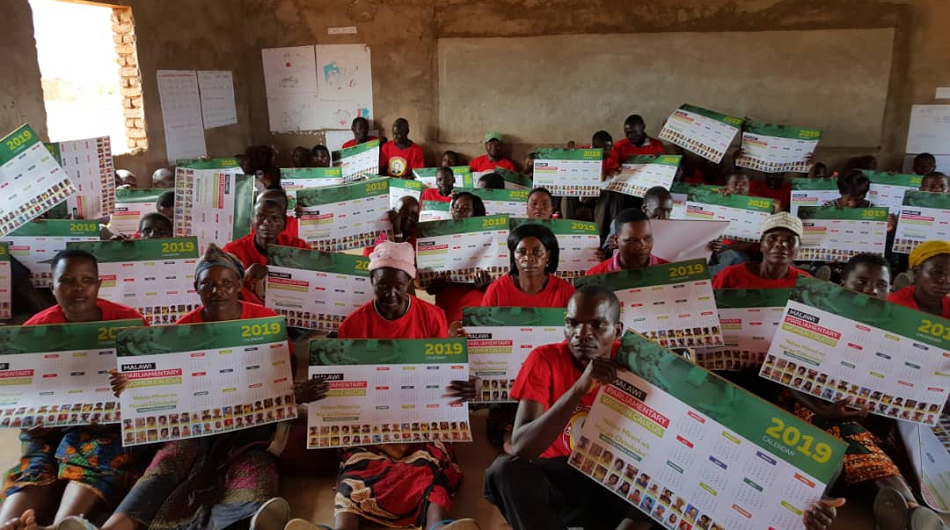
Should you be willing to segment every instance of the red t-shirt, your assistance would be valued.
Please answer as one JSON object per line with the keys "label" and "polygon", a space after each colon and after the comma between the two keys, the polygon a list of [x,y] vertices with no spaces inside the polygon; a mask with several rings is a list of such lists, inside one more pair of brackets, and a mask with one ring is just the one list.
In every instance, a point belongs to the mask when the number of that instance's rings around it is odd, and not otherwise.
{"label": "red t-shirt", "polygon": [[391,177],[407,178],[411,177],[413,169],[425,167],[424,154],[422,150],[417,144],[413,143],[406,149],[401,149],[397,147],[395,141],[386,142],[381,148],[380,153],[380,171]]}
{"label": "red t-shirt", "polygon": [[435,305],[444,311],[448,323],[462,320],[463,307],[477,307],[481,306],[484,293],[473,285],[451,284],[447,284],[441,288],[435,296]]}
{"label": "red t-shirt", "polygon": [[[147,325],[143,316],[133,308],[106,300],[99,298],[96,303],[101,312],[101,316],[100,321],[110,321],[130,319],[142,321],[142,325]],[[25,326],[55,324],[63,324],[67,323],[66,317],[61,307],[57,304],[42,311],[34,315],[23,324]]]}
{"label": "red t-shirt", "polygon": [[341,323],[338,333],[339,338],[362,339],[415,339],[448,338],[448,326],[443,312],[435,306],[410,295],[410,307],[404,315],[395,320],[387,320],[380,316],[375,307],[375,301],[371,301],[352,313]]}
{"label": "red t-shirt", "polygon": [[758,197],[769,198],[779,202],[781,211],[789,211],[790,206],[791,184],[784,184],[777,189],[772,189],[767,186],[765,181],[755,180],[750,183],[750,195]]}
{"label": "red t-shirt", "polygon": [[423,190],[420,198],[420,203],[424,201],[449,202],[453,201],[452,200],[452,195],[447,196],[443,196],[437,188],[428,188]]}
{"label": "red t-shirt", "polygon": [[[246,268],[254,264],[267,265],[267,256],[259,251],[254,240],[256,234],[252,233],[237,240],[229,242],[223,247],[224,251],[231,253],[238,257]],[[304,241],[298,238],[289,236],[285,231],[277,235],[275,245],[309,249],[309,245]],[[263,301],[258,297],[251,284],[246,279],[239,298],[254,304],[263,305]]]}
{"label": "red t-shirt", "polygon": [[[577,382],[583,373],[574,362],[574,358],[566,342],[551,344],[538,347],[530,353],[519,372],[511,392],[512,399],[520,400],[530,400],[540,403],[546,411]],[[585,395],[576,407],[561,436],[554,441],[539,457],[543,458],[552,458],[569,456],[579,437],[583,424],[599,390],[594,390]],[[614,358],[620,346],[620,342],[615,342],[610,356]]]}
{"label": "red t-shirt", "polygon": [[717,289],[739,288],[744,289],[765,289],[794,288],[799,276],[812,276],[805,271],[792,266],[789,267],[789,272],[786,277],[775,280],[764,279],[754,274],[748,269],[748,265],[759,265],[756,263],[742,263],[730,266],[720,271],[712,280],[712,288]]}
{"label": "red t-shirt", "polygon": [[[257,318],[275,317],[279,315],[271,309],[260,305],[243,301],[239,301],[242,307],[241,315],[238,320],[252,319]],[[196,324],[205,322],[202,315],[203,305],[184,315],[176,322],[177,325],[188,324]]]}
{"label": "red t-shirt", "polygon": [[[588,270],[585,274],[585,276],[590,276],[614,272],[618,272],[622,270],[619,263],[619,253],[616,253],[613,257],[604,261]],[[668,261],[651,254],[647,267],[670,263]]]}
{"label": "red t-shirt", "polygon": [[469,167],[472,172],[494,171],[495,167],[500,167],[510,171],[517,172],[517,170],[513,162],[506,158],[502,158],[496,161],[491,161],[487,154],[471,159]]}
{"label": "red t-shirt", "polygon": [[575,289],[570,283],[552,274],[549,274],[547,284],[541,292],[533,295],[529,295],[521,291],[514,282],[513,278],[510,274],[506,274],[495,281],[490,285],[484,295],[481,305],[487,307],[544,307],[555,308],[566,307],[569,300],[574,293]]}
{"label": "red t-shirt", "polygon": [[[622,162],[618,154],[615,150],[612,149],[608,154],[607,158],[603,159],[602,164],[602,175],[609,175],[619,171]],[[583,145],[576,148],[581,149],[589,149],[593,147],[592,145]]]}
{"label": "red t-shirt", "polygon": [[[892,293],[887,297],[887,301],[893,303],[916,310],[922,311],[914,297],[915,286],[911,285]],[[943,309],[942,310],[942,317],[946,318],[950,318],[950,297],[944,297],[942,300]]]}
{"label": "red t-shirt", "polygon": [[613,150],[617,155],[621,163],[630,157],[644,155],[655,155],[665,154],[665,148],[660,141],[649,137],[646,138],[642,146],[638,147],[634,145],[625,137],[613,143]]}
{"label": "red t-shirt", "polygon": [[[355,138],[353,138],[343,143],[342,146],[343,149],[350,148],[359,145]],[[368,136],[366,142],[367,142],[379,139],[374,136]]]}

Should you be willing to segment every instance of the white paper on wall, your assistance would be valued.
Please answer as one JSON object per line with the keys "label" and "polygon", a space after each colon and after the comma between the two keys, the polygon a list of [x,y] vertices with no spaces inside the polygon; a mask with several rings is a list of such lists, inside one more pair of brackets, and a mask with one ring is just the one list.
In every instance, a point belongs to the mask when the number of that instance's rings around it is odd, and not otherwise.
{"label": "white paper on wall", "polygon": [[175,165],[177,160],[199,158],[207,155],[197,75],[195,71],[157,70],[157,76],[165,136],[167,157],[169,164]]}
{"label": "white paper on wall", "polygon": [[237,119],[234,95],[232,71],[197,71],[203,121],[205,130],[237,123]]}
{"label": "white paper on wall", "polygon": [[342,45],[316,45],[316,71],[317,77],[321,128],[345,129],[350,127],[352,120],[359,116],[369,119],[373,114],[373,95],[370,48],[364,44],[346,44]]}
{"label": "white paper on wall", "polygon": [[318,114],[317,82],[314,46],[300,46],[296,47],[262,49],[262,57],[270,127],[271,132],[283,132],[318,129],[320,125],[317,118]]}
{"label": "white paper on wall", "polygon": [[905,152],[916,154],[925,152],[937,155],[942,154],[950,154],[950,105],[913,105]]}

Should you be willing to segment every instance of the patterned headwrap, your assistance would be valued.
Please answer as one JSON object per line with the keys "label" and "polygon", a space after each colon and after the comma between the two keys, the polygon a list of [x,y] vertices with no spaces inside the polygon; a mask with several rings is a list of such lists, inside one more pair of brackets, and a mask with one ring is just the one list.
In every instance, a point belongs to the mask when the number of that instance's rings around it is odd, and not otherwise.
{"label": "patterned headwrap", "polygon": [[214,243],[209,244],[202,258],[198,261],[195,272],[195,279],[199,278],[202,272],[212,267],[218,266],[227,268],[233,271],[243,280],[244,274],[244,267],[240,259],[230,253],[224,251]]}
{"label": "patterned headwrap", "polygon": [[922,243],[918,246],[910,253],[908,261],[910,267],[915,267],[920,265],[927,260],[935,256],[942,254],[950,254],[950,242],[935,240]]}

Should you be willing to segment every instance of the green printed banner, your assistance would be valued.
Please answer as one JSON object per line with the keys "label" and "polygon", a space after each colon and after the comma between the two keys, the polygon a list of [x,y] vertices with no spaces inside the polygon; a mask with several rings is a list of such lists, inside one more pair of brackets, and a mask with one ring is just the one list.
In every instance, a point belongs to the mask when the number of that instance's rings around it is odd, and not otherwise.
{"label": "green printed banner", "polygon": [[349,148],[341,149],[341,159],[342,159],[354,156],[367,152],[380,147],[380,141],[377,139],[361,143]]}
{"label": "green printed banner", "polygon": [[465,339],[319,339],[310,341],[310,366],[367,365],[439,364],[460,364],[468,362],[468,347]]}
{"label": "green printed banner", "polygon": [[331,253],[291,247],[275,246],[268,247],[268,264],[277,267],[282,267],[312,271],[341,274],[356,276],[369,277],[369,258],[339,253]]}
{"label": "green printed banner", "polygon": [[893,173],[877,171],[863,170],[862,173],[874,184],[914,188],[919,188],[921,184],[923,176],[914,174],[907,174]]}
{"label": "green printed banner", "polygon": [[602,285],[613,291],[632,289],[653,286],[669,285],[690,282],[709,280],[710,276],[705,260],[698,259],[681,262],[659,265],[633,270],[626,270],[598,275],[581,277],[574,280],[575,287],[591,284]]}
{"label": "green printed banner", "polygon": [[179,159],[176,163],[176,167],[180,167],[198,170],[236,169],[240,170],[240,165],[236,158],[218,158],[214,159]]}
{"label": "green printed banner", "polygon": [[377,196],[390,195],[390,180],[386,178],[379,178],[320,188],[302,189],[297,192],[297,202],[304,207],[312,207]]}
{"label": "green printed banner", "polygon": [[715,289],[714,294],[717,308],[721,309],[744,308],[775,307],[784,307],[789,299],[791,289]]}
{"label": "green printed banner", "polygon": [[[675,167],[679,166],[683,157],[680,155],[661,155],[657,156],[649,155],[636,155],[634,156],[628,157],[622,162],[625,164],[653,164],[665,166]],[[678,192],[686,192],[687,185],[683,183],[674,183],[674,186],[679,186]]]}
{"label": "green printed banner", "polygon": [[544,326],[562,328],[565,324],[566,309],[561,308],[509,307],[464,307],[462,324],[466,327],[516,327],[520,326],[531,327]]}
{"label": "green printed banner", "polygon": [[744,121],[742,118],[738,118],[700,107],[688,104],[684,104],[679,107],[682,110],[704,116],[734,127],[742,127]]}
{"label": "green printed banner", "polygon": [[536,160],[595,160],[599,161],[603,159],[603,149],[597,148],[567,149],[565,148],[541,148],[535,150],[536,156]]}
{"label": "green printed banner", "polygon": [[180,238],[152,239],[147,240],[143,239],[119,241],[73,242],[67,243],[67,249],[85,250],[95,255],[99,263],[123,263],[135,261],[194,259],[199,258],[197,240],[196,236]]}
{"label": "green printed banner", "polygon": [[[4,137],[0,142],[0,167],[24,152],[40,141],[38,136],[33,128],[29,124],[24,124]],[[57,160],[59,159],[56,153],[50,153]],[[48,151],[50,146],[46,144]]]}
{"label": "green printed banner", "polygon": [[454,220],[447,220],[426,222],[418,224],[417,235],[418,239],[433,237],[507,229],[509,225],[509,215],[493,215],[491,216],[469,218]]}
{"label": "green printed banner", "polygon": [[338,167],[308,167],[306,168],[280,168],[281,178],[284,179],[342,179],[342,169]]}
{"label": "green printed banner", "polygon": [[[624,337],[617,355],[617,361],[649,384],[718,423],[735,437],[740,437],[825,484],[830,484],[836,477],[847,446],[827,432],[758,397],[638,334],[628,333]],[[626,388],[626,395],[631,390],[640,390],[644,404],[650,406],[651,389]],[[677,411],[656,410],[659,414],[674,418],[683,418]],[[680,442],[670,439],[669,446]]]}
{"label": "green printed banner", "polygon": [[251,217],[253,213],[254,189],[254,175],[236,175],[235,184],[235,202],[233,226],[231,240],[234,241],[250,234]]}
{"label": "green printed banner", "polygon": [[691,186],[688,193],[688,201],[693,202],[726,207],[757,212],[772,213],[774,200],[765,198],[740,195],[734,194],[724,195],[719,192],[719,188],[710,186]]}
{"label": "green printed banner", "polygon": [[36,220],[25,224],[9,234],[10,237],[89,237],[99,238],[100,230],[98,223],[94,221],[73,220],[65,219],[45,219],[43,220]]}
{"label": "green printed banner", "polygon": [[[457,188],[474,188],[475,184],[469,166],[450,166],[456,181],[454,185]],[[413,169],[413,175],[426,186],[432,188],[436,187],[436,181],[437,173],[440,168],[436,167],[420,168]]]}
{"label": "green printed banner", "polygon": [[465,189],[459,190],[467,192],[479,197],[484,201],[501,202],[521,202],[526,203],[531,190],[517,189],[497,189],[476,188],[472,189]]}
{"label": "green printed banner", "polygon": [[801,206],[798,210],[798,216],[802,221],[815,219],[822,220],[845,220],[868,221],[875,221],[886,222],[888,214],[888,208],[870,207],[872,208],[844,208],[833,206]]}
{"label": "green printed banner", "polygon": [[165,192],[174,190],[159,188],[137,188],[133,189],[120,187],[115,190],[115,201],[117,205],[121,203],[126,204],[152,204],[156,203],[160,195]]}
{"label": "green printed banner", "polygon": [[938,193],[919,191],[908,191],[904,193],[903,206],[908,206],[937,209],[946,210],[950,210],[950,194],[944,193]]}
{"label": "green printed banner", "polygon": [[754,134],[763,135],[781,138],[803,140],[820,140],[822,136],[822,130],[813,128],[803,128],[784,125],[771,124],[748,121],[741,126],[743,130]]}
{"label": "green printed banner", "polygon": [[92,322],[31,326],[0,326],[0,355],[10,355],[61,352],[80,350],[110,350],[116,348],[116,334],[118,329],[142,326],[142,320],[117,320],[113,321]]}
{"label": "green printed banner", "polygon": [[510,229],[514,229],[519,226],[525,224],[535,224],[543,226],[549,229],[556,235],[581,235],[598,234],[599,232],[597,224],[593,222],[570,220],[572,219],[537,219],[511,218],[509,222]]}
{"label": "green printed banner", "polygon": [[[169,354],[216,349],[246,347],[286,341],[285,319],[281,316],[251,319],[160,327],[144,327],[119,330],[116,336],[117,356],[122,357]],[[120,371],[128,371],[122,367]]]}
{"label": "green printed banner", "polygon": [[811,191],[815,190],[820,191],[838,191],[837,183],[837,179],[833,178],[793,178],[791,181],[792,190],[795,191],[799,190],[806,191]]}
{"label": "green printed banner", "polygon": [[421,211],[427,211],[427,210],[439,212],[451,212],[451,202],[435,201],[422,201],[421,206]]}
{"label": "green printed banner", "polygon": [[506,183],[505,189],[533,189],[533,179],[529,176],[505,169],[505,168],[498,167],[493,171],[502,176]]}
{"label": "green printed banner", "polygon": [[406,179],[396,178],[390,178],[389,181],[391,189],[395,188],[413,191],[420,193],[423,189],[423,185],[420,181]]}

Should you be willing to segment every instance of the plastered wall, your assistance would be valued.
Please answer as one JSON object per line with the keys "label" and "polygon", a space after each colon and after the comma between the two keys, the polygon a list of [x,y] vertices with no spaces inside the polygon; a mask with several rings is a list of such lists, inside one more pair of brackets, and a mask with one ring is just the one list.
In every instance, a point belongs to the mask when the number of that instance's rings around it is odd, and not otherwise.
{"label": "plastered wall", "polygon": [[[950,85],[950,0],[666,0],[662,2],[630,2],[615,0],[415,0],[126,0],[117,3],[132,6],[136,26],[150,148],[144,155],[117,158],[117,165],[142,175],[165,164],[164,136],[154,71],[158,69],[226,69],[233,70],[239,125],[205,131],[211,155],[232,155],[251,142],[276,144],[286,159],[292,146],[322,143],[322,135],[270,135],[260,56],[260,48],[310,44],[367,43],[372,49],[376,120],[387,133],[395,117],[406,117],[412,124],[412,137],[424,146],[431,164],[442,149],[454,149],[470,155],[482,154],[479,143],[439,143],[438,115],[437,42],[440,37],[493,37],[640,32],[702,32],[895,27],[893,62],[880,145],[877,149],[819,148],[819,158],[835,162],[854,154],[870,152],[880,155],[883,167],[897,167],[904,147],[911,103],[933,103],[934,87]],[[6,37],[0,45],[6,59],[0,74],[0,129],[9,130],[26,120],[45,132],[45,115],[35,54],[30,9],[26,0],[6,0],[4,18],[0,23]],[[494,67],[472,72],[478,78],[525,75],[506,66],[504,55],[495,58]],[[816,76],[831,85],[862,82],[835,71],[815,71],[795,74]],[[326,28],[352,25],[358,28],[358,35],[328,36]],[[510,147],[516,160],[536,145],[524,140]],[[603,125],[616,136],[621,134],[621,123]],[[650,124],[650,133],[655,134],[660,123]]]}

